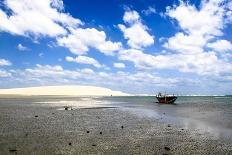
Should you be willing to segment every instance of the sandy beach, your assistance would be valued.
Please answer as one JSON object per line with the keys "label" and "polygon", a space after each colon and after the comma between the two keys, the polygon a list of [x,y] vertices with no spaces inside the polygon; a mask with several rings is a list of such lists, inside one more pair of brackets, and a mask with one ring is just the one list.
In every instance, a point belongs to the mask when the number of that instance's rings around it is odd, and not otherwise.
{"label": "sandy beach", "polygon": [[[205,133],[201,133],[197,130],[184,128],[179,125],[166,123],[162,121],[162,115],[161,119],[145,116],[147,115],[138,115],[118,106],[108,105],[110,106],[103,106],[75,107],[71,110],[64,110],[64,103],[58,101],[62,99],[54,97],[45,97],[41,100],[42,97],[12,97],[1,97],[0,102],[0,154],[21,154],[25,155],[30,154],[40,155],[45,154],[232,154],[232,141],[213,137],[212,135]],[[97,99],[91,98],[76,98],[76,102],[79,102],[80,104],[93,105],[98,103]],[[53,104],[54,101],[60,104]],[[69,98],[64,99],[69,101]]]}
{"label": "sandy beach", "polygon": [[109,96],[113,95],[114,96],[127,96],[131,94],[124,93],[120,91],[115,91],[107,88],[101,87],[92,86],[74,85],[64,85],[62,86],[44,86],[34,87],[16,88],[0,89],[0,95],[13,95],[11,94],[18,95],[28,96],[35,95],[47,95],[68,96]]}

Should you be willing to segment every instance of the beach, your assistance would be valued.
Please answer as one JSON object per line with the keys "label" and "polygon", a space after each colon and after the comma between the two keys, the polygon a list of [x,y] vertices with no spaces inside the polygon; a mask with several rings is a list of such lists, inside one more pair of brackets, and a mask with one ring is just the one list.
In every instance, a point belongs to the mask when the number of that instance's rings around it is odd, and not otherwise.
{"label": "beach", "polygon": [[[217,121],[212,121],[207,118],[212,118],[212,114],[207,112],[206,107],[199,106],[197,110],[191,109],[185,113],[180,111],[187,99],[185,98],[180,98],[177,106],[173,105],[159,105],[153,101],[153,97],[77,97],[55,96],[7,96],[1,95],[0,100],[0,154],[75,154],[232,154],[231,119],[227,120],[221,120],[226,123],[217,125]],[[193,117],[192,126],[177,121],[188,113],[193,113],[201,109],[198,116]],[[205,123],[209,130],[202,130],[206,127],[196,127],[196,124],[200,124],[198,120],[204,123],[204,120],[210,124]],[[231,104],[224,113],[227,114],[222,118],[231,116]],[[216,133],[217,129],[226,132],[220,133]],[[176,113],[173,108],[177,109],[178,104],[180,105]],[[205,117],[201,119],[201,114]]]}
{"label": "beach", "polygon": [[232,155],[232,0],[75,0],[0,0],[0,155]]}

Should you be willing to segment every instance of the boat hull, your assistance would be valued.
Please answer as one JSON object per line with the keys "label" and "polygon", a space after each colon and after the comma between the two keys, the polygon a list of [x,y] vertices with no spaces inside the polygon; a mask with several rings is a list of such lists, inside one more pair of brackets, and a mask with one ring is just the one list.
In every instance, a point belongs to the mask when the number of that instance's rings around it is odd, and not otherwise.
{"label": "boat hull", "polygon": [[176,96],[166,96],[158,97],[159,96],[156,97],[159,103],[167,104],[171,104],[175,102],[177,98]]}

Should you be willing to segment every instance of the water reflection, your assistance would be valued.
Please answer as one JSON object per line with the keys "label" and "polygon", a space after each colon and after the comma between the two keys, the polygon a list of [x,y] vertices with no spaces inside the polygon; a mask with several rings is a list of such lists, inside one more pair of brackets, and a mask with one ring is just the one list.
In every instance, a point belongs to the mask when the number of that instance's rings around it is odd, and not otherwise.
{"label": "water reflection", "polygon": [[205,134],[207,133],[211,135],[216,139],[222,138],[232,140],[232,132],[231,128],[228,128],[226,123],[224,120],[224,125],[223,122],[219,120],[223,116],[220,116],[220,112],[216,111],[212,112],[204,112],[200,111],[196,112],[196,109],[192,108],[192,109],[181,108],[181,106],[177,104],[178,105],[157,105],[149,106],[149,108],[145,106],[141,107],[128,108],[124,108],[124,109],[133,113],[141,117],[149,117],[154,118],[160,121],[172,124],[174,124],[181,127],[182,128],[189,129],[198,130],[199,133]]}
{"label": "water reflection", "polygon": [[100,101],[95,99],[97,98],[90,98],[84,97],[86,98],[77,98],[74,100],[56,100],[44,101],[34,102],[34,105],[43,106],[48,106],[57,107],[58,110],[65,110],[64,106],[65,107],[71,107],[69,108],[73,110],[75,109],[79,109],[96,108],[113,108],[116,106],[113,106],[112,102],[106,101]]}

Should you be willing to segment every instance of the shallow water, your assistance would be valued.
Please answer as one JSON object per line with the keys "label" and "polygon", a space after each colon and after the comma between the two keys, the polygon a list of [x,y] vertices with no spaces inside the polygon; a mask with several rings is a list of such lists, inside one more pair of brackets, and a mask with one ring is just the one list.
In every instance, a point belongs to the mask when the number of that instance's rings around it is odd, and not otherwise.
{"label": "shallow water", "polygon": [[214,96],[207,96],[199,97],[195,96],[193,97],[178,97],[176,103],[171,105],[164,104],[160,104],[156,103],[156,99],[153,97],[120,97],[102,98],[101,100],[105,101],[109,101],[114,105],[120,106],[124,109],[132,112],[143,117],[153,117],[162,121],[179,125],[184,128],[191,129],[196,129],[203,133],[207,132],[213,135],[217,139],[222,138],[232,140],[232,97]]}
{"label": "shallow water", "polygon": [[[160,104],[156,103],[155,97],[151,96],[147,96],[113,97],[80,97],[44,96],[40,97],[36,96],[35,97],[21,98],[15,98],[15,102],[19,103],[23,103],[24,106],[28,104],[36,106],[40,106],[57,107],[57,110],[64,110],[64,106],[69,106],[74,109],[78,108],[119,108],[128,111],[141,117],[150,117],[158,120],[164,122],[177,125],[183,128],[190,129],[198,130],[203,133],[209,133],[217,139],[223,138],[224,139],[232,140],[232,97],[223,96],[185,97],[178,97],[176,103],[171,105],[164,104]],[[13,99],[1,98],[0,103],[2,102],[6,103],[7,101]],[[12,104],[12,101],[8,102]]]}

